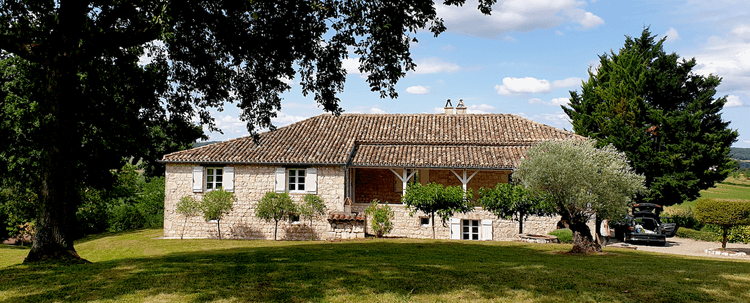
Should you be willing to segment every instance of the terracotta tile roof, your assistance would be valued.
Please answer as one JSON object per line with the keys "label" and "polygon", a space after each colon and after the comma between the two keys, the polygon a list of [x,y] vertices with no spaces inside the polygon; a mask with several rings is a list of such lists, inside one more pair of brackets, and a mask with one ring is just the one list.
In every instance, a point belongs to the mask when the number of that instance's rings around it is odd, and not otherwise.
{"label": "terracotta tile roof", "polygon": [[506,114],[462,115],[420,114],[388,114],[382,115],[360,114],[346,114],[336,117],[325,113],[281,128],[276,131],[261,133],[258,145],[249,136],[164,155],[163,163],[237,163],[260,164],[309,164],[344,165],[351,160],[353,165],[366,166],[379,166],[401,163],[411,166],[434,167],[517,167],[520,158],[533,143],[549,140],[583,139],[577,135],[513,115]]}

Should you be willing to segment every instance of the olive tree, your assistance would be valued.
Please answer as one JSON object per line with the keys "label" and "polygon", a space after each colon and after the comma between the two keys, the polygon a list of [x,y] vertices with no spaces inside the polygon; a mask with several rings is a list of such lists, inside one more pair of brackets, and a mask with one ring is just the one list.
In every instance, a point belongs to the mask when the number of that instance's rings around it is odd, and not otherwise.
{"label": "olive tree", "polygon": [[702,198],[696,202],[695,211],[695,216],[698,221],[705,224],[714,224],[720,226],[722,230],[722,250],[726,249],[726,244],[728,240],[728,233],[729,229],[735,226],[750,225],[750,200],[737,200],[715,199]]}
{"label": "olive tree", "polygon": [[278,222],[289,217],[289,215],[297,212],[297,209],[290,196],[286,193],[267,192],[258,204],[255,212],[257,217],[267,222],[273,220],[275,224],[274,235],[274,240],[277,240],[277,236]]}
{"label": "olive tree", "polygon": [[634,172],[630,166],[624,153],[617,151],[612,145],[596,148],[594,139],[584,141],[550,141],[538,144],[528,150],[527,155],[514,175],[524,186],[543,197],[544,201],[561,217],[562,221],[574,234],[574,246],[571,253],[587,253],[601,250],[601,246],[594,241],[590,230],[586,224],[595,214],[602,219],[612,219],[626,216],[635,194],[645,192],[644,177]]}
{"label": "olive tree", "polygon": [[403,202],[405,203],[407,208],[412,209],[410,216],[419,211],[421,211],[430,216],[433,235],[433,240],[435,237],[435,213],[439,216],[442,222],[443,226],[446,226],[446,221],[456,212],[464,213],[470,210],[468,203],[472,196],[472,190],[464,192],[462,188],[458,186],[445,186],[433,182],[426,185],[416,183],[409,185],[403,198]]}
{"label": "olive tree", "polygon": [[203,197],[200,203],[200,207],[204,218],[207,222],[214,220],[216,221],[219,241],[221,239],[220,222],[224,215],[228,214],[233,209],[233,204],[236,200],[236,198],[232,192],[229,192],[222,189],[208,191]]}

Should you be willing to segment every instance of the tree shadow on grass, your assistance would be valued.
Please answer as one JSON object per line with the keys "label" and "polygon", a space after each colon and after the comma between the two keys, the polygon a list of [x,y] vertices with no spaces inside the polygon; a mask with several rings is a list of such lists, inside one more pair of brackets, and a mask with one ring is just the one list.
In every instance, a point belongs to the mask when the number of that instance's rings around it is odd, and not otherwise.
{"label": "tree shadow on grass", "polygon": [[529,300],[546,302],[591,300],[596,301],[645,302],[735,301],[742,302],[750,300],[746,290],[750,288],[750,262],[700,260],[662,255],[646,254],[625,250],[611,250],[611,254],[591,256],[568,256],[555,252],[569,250],[569,246],[557,245],[499,244],[455,241],[363,240],[337,243],[301,242],[264,246],[209,250],[152,257],[115,260],[86,265],[64,266],[42,265],[31,266],[19,265],[0,270],[0,302],[89,301],[93,300],[178,301],[204,302],[213,300],[287,302],[361,300],[385,300],[389,299],[441,301],[504,300]]}

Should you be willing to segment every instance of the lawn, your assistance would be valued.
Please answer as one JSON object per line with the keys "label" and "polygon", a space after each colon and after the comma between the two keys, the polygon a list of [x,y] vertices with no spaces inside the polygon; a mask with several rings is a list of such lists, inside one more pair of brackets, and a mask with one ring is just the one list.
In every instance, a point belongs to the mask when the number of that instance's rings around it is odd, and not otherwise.
{"label": "lawn", "polygon": [[290,242],[223,240],[158,240],[161,230],[144,230],[85,239],[76,245],[78,252],[94,264],[67,266],[52,265],[28,266],[19,264],[26,253],[26,249],[0,248],[0,302],[44,302],[67,301],[118,302],[237,302],[260,301],[289,302],[569,302],[750,302],[750,262],[745,261],[664,255],[624,249],[605,249],[605,254],[585,256],[566,255],[561,253],[570,249],[570,245],[409,239],[367,240],[336,242]]}

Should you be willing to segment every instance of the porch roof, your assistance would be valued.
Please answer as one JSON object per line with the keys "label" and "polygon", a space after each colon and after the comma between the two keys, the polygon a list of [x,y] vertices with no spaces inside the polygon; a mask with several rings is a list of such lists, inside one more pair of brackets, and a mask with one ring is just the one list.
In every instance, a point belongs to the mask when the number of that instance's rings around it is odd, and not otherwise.
{"label": "porch roof", "polygon": [[522,158],[528,149],[529,145],[501,146],[451,145],[373,145],[363,144],[358,147],[351,164],[352,166],[373,167],[397,167],[432,168],[512,169],[518,167]]}
{"label": "porch roof", "polygon": [[258,143],[248,136],[165,155],[161,162],[172,163],[213,163],[331,165],[438,167],[482,167],[500,169],[517,167],[526,150],[534,143],[552,140],[583,140],[581,136],[510,114],[474,114],[458,115],[424,114],[347,114],[337,116],[322,114],[272,131],[261,133]]}

